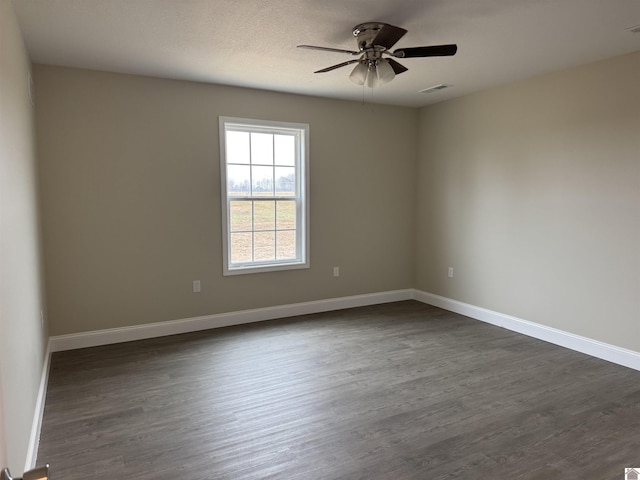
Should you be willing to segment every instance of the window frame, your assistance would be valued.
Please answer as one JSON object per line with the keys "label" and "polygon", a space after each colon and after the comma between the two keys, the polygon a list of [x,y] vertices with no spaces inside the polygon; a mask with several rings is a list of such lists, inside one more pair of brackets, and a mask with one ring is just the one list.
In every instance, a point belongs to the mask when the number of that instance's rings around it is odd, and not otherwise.
{"label": "window frame", "polygon": [[[223,276],[310,268],[309,253],[309,211],[309,124],[243,118],[226,116],[219,116],[219,127],[222,225],[223,263]],[[228,185],[227,179],[226,135],[227,130],[279,134],[294,134],[296,138],[296,159],[295,163],[296,181],[296,196],[280,196],[266,197],[255,196],[251,195],[247,197],[229,197],[227,189]],[[231,201],[240,199],[244,201],[259,200],[295,200],[296,206],[296,251],[299,255],[294,259],[258,261],[245,262],[233,264],[231,260],[231,240],[230,211]]]}

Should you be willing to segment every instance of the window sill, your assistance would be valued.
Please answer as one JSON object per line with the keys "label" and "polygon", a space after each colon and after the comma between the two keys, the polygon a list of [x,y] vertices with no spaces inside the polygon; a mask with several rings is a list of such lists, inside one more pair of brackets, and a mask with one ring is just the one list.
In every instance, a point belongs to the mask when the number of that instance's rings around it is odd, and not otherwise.
{"label": "window sill", "polygon": [[228,268],[225,266],[223,273],[224,276],[229,276],[247,274],[263,273],[287,270],[306,269],[310,268],[309,262],[297,262],[293,263],[273,264],[267,264],[259,266],[254,265],[243,267],[236,267]]}

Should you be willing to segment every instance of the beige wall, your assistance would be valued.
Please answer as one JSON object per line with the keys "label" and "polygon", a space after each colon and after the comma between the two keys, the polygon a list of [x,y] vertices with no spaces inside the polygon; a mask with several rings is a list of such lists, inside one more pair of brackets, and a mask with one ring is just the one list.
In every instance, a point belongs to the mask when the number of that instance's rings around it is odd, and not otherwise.
{"label": "beige wall", "polygon": [[3,468],[8,465],[6,450],[6,436],[4,426],[4,414],[2,390],[2,380],[0,377],[0,468]]}
{"label": "beige wall", "polygon": [[[637,351],[639,337],[639,161],[639,97],[636,92],[640,61],[637,53],[528,80],[418,110],[369,105],[209,85],[42,66],[36,67],[38,141],[40,146],[48,295],[52,334],[78,332],[393,289],[413,287]],[[218,114],[311,123],[311,269],[222,278],[217,125]],[[202,279],[203,293],[191,294],[191,280]],[[330,275],[332,266],[341,266],[342,276],[336,280]],[[446,277],[447,266],[456,268],[453,280]]]}
{"label": "beige wall", "polygon": [[1,464],[9,466],[13,475],[20,475],[24,466],[43,362],[44,345],[46,334],[41,324],[42,302],[36,186],[35,153],[33,137],[33,114],[28,94],[27,77],[30,65],[20,33],[11,2],[7,0],[0,0],[0,396],[0,456]]}
{"label": "beige wall", "polygon": [[[43,225],[49,317],[52,335],[148,323],[225,312],[412,287],[413,219],[414,192],[411,186],[417,153],[417,110],[407,108],[379,106],[219,86],[36,65],[35,78],[38,100],[36,118],[42,185]],[[218,115],[310,123],[311,269],[222,277],[222,264],[218,128]],[[192,280],[202,280],[202,294],[191,293]],[[341,267],[341,277],[332,277],[332,266]]]}
{"label": "beige wall", "polygon": [[[421,110],[418,182],[416,288],[636,351],[640,350],[640,73],[640,52],[520,82],[433,106]],[[454,267],[454,279],[446,278],[448,266]]]}

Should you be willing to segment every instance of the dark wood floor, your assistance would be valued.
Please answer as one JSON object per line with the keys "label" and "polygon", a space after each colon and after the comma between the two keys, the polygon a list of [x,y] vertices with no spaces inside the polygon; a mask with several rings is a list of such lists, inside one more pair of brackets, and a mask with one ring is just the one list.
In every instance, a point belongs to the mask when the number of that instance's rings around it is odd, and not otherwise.
{"label": "dark wood floor", "polygon": [[640,466],[640,373],[413,301],[409,301],[108,346],[53,354],[38,461],[50,463],[52,480],[183,479],[251,480],[256,479],[528,479],[623,479],[625,467]]}

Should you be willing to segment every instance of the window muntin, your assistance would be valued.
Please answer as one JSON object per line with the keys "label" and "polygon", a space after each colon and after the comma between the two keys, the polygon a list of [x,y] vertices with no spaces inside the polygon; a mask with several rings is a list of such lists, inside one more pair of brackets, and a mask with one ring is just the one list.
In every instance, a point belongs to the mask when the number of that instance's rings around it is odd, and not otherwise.
{"label": "window muntin", "polygon": [[308,186],[308,125],[233,118],[220,116],[221,173],[222,183],[224,267],[224,275],[308,267],[308,202],[306,197]]}

